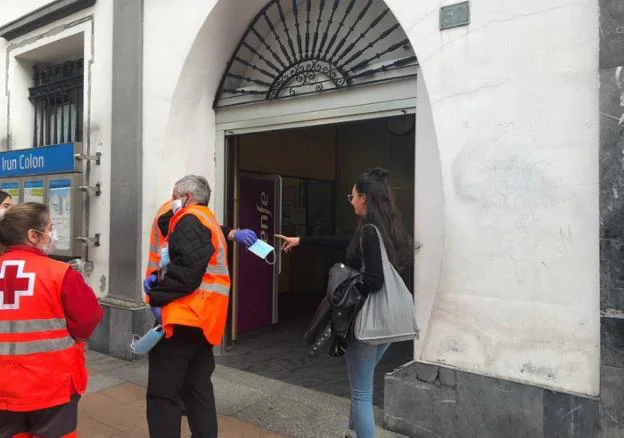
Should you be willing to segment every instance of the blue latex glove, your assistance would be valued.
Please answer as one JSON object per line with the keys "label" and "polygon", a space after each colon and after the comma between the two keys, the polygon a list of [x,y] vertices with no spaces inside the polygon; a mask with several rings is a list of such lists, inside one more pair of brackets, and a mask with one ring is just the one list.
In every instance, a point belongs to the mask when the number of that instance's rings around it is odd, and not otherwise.
{"label": "blue latex glove", "polygon": [[150,291],[151,293],[151,288],[155,286],[157,284],[158,278],[156,274],[152,274],[143,281],[143,286],[145,293],[149,295]]}
{"label": "blue latex glove", "polygon": [[258,239],[256,234],[253,230],[247,229],[242,229],[234,232],[234,240],[240,244],[242,244],[248,247],[254,244]]}
{"label": "blue latex glove", "polygon": [[153,314],[157,322],[160,323],[162,319],[162,308],[160,307],[151,307],[151,311]]}

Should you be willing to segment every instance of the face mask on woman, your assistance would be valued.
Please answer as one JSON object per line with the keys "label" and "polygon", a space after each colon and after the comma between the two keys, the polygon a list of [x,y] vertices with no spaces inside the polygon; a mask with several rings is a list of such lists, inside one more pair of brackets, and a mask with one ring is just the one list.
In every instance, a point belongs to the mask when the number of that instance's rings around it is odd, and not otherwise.
{"label": "face mask on woman", "polygon": [[46,254],[51,254],[49,253],[53,252],[56,247],[58,241],[58,237],[55,229],[52,229],[50,232],[46,233],[38,231],[37,232],[48,237],[48,242],[40,246],[41,251]]}

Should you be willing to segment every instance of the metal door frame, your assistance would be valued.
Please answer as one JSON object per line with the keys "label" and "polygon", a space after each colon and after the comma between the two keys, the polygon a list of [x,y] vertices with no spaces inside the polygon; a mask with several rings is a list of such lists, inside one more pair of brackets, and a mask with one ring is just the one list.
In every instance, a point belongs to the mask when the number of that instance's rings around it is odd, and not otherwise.
{"label": "metal door frame", "polygon": [[[401,99],[383,100],[368,104],[364,103],[362,92],[371,92],[371,90],[358,90],[356,98],[348,99],[339,107],[335,106],[319,110],[314,108],[310,111],[304,110],[306,98],[300,98],[287,103],[279,111],[266,114],[267,104],[255,105],[251,108],[228,109],[228,114],[221,117],[217,112],[215,139],[215,186],[227,188],[229,190],[214,190],[214,210],[217,217],[223,223],[224,218],[237,218],[237,211],[228,214],[229,207],[236,204],[234,196],[238,189],[238,157],[229,148],[237,149],[235,140],[239,135],[334,124],[412,114],[416,114],[416,97],[406,97]],[[219,352],[223,353],[228,345],[236,340],[236,319],[233,302],[237,296],[236,284],[232,284],[230,314],[233,318],[228,318],[229,329],[223,339]],[[410,80],[398,85],[406,92],[402,96],[412,96],[415,83]],[[235,253],[232,259],[232,278],[236,278],[238,267],[238,259]],[[383,88],[388,89],[391,84],[386,84]]]}

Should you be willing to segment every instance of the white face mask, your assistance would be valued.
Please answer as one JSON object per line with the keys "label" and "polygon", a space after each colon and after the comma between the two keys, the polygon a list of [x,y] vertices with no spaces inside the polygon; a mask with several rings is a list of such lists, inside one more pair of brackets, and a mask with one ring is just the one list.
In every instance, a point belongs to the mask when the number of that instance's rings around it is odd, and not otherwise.
{"label": "white face mask", "polygon": [[184,207],[184,203],[183,198],[177,198],[179,199],[175,199],[172,204],[172,210],[174,214]]}
{"label": "white face mask", "polygon": [[275,259],[271,262],[267,260],[267,256],[273,252],[274,252],[274,248],[270,245],[264,241],[259,238],[255,243],[248,248],[248,250],[260,258],[266,260],[264,261],[271,265],[275,264]]}
{"label": "white face mask", "polygon": [[55,228],[48,233],[45,233],[38,231],[40,234],[45,235],[48,237],[48,242],[40,247],[41,251],[46,254],[51,254],[49,253],[53,252],[56,247],[58,241],[58,237]]}

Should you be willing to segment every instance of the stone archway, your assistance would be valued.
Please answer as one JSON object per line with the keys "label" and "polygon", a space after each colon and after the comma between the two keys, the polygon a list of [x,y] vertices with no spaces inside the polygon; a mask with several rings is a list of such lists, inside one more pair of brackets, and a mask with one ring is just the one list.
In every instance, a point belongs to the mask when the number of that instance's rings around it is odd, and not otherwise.
{"label": "stone archway", "polygon": [[[221,0],[212,5],[197,3],[197,8],[208,14],[193,40],[175,85],[164,130],[162,155],[167,157],[166,164],[168,169],[180,169],[176,172],[162,172],[163,176],[152,180],[157,192],[166,193],[178,174],[195,172],[205,174],[215,183],[215,111],[213,107],[225,70],[249,24],[268,2],[264,0],[252,0],[246,3],[246,10],[236,9],[229,1]],[[426,66],[419,65],[416,143],[415,237],[423,245],[416,258],[415,268],[417,309],[422,338],[415,345],[415,358],[420,357],[440,280],[444,232],[444,212],[441,169],[433,116],[423,75]],[[386,49],[403,40],[401,36],[408,38],[414,54],[418,55],[418,41],[400,24],[405,5],[390,1],[378,2],[383,5],[387,5],[391,14],[386,13],[383,17],[392,17],[393,23],[381,29],[380,34],[392,27],[399,37],[392,43],[387,45]]]}
{"label": "stone archway", "polygon": [[[424,245],[417,258],[417,303],[424,336],[414,357],[463,371],[576,394],[597,395],[600,387],[600,317],[598,245],[598,114],[591,102],[598,102],[597,78],[598,4],[563,2],[554,9],[537,2],[473,2],[470,26],[440,31],[440,1],[385,0],[408,37],[419,62],[416,154],[415,235]],[[185,17],[184,29],[177,29],[173,48],[151,48],[155,55],[145,70],[151,74],[164,61],[174,61],[166,81],[156,81],[148,92],[165,98],[152,100],[159,111],[144,127],[154,146],[145,168],[154,170],[155,177],[145,177],[145,197],[156,209],[156,193],[168,193],[173,178],[183,172],[200,171],[215,180],[214,148],[215,118],[213,103],[226,65],[248,25],[269,0],[248,0],[243,8],[225,0],[183,0],[172,6],[156,1],[163,17],[152,27],[157,34],[177,15]],[[541,422],[541,401],[535,413]]]}

